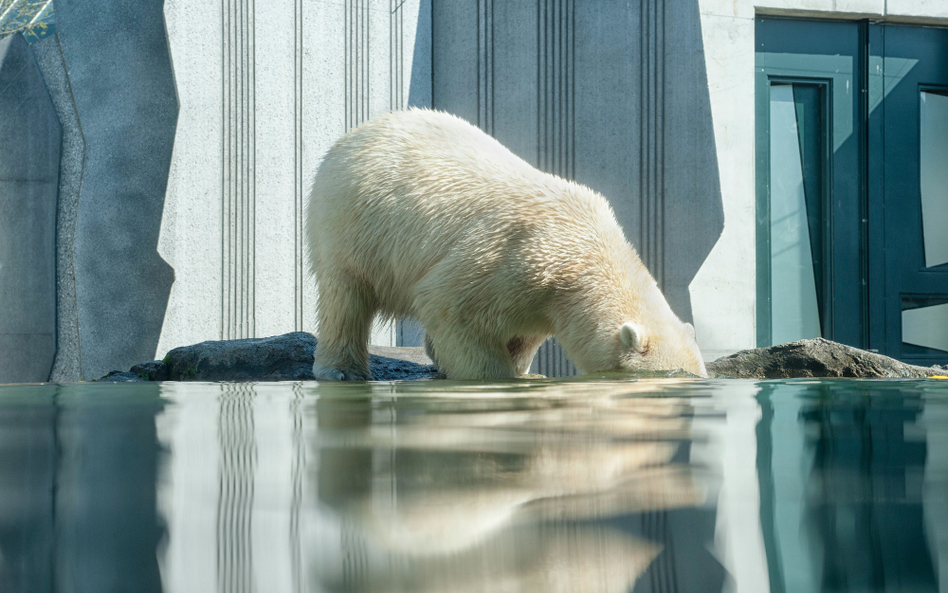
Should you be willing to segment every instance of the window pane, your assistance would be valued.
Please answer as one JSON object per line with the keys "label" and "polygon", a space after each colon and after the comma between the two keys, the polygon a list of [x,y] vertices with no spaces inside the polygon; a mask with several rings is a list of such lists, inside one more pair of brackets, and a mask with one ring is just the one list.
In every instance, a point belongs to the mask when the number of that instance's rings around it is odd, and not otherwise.
{"label": "window pane", "polygon": [[948,96],[922,90],[920,104],[920,157],[921,195],[925,260],[925,266],[930,267],[948,263]]}
{"label": "window pane", "polygon": [[804,163],[813,159],[804,157],[804,151],[821,132],[818,118],[800,116],[804,114],[818,112],[819,93],[799,93],[795,102],[793,84],[775,84],[771,86],[770,109],[771,269],[772,337],[774,344],[821,336],[817,280],[814,271],[814,242],[818,245],[819,223],[819,196],[810,195],[811,208],[816,214],[815,236],[811,238],[811,222],[807,206],[807,189],[819,192],[820,182],[813,183],[812,175],[822,175],[818,170],[806,169],[809,179],[805,179]]}
{"label": "window pane", "polygon": [[903,299],[902,324],[902,342],[925,348],[948,352],[948,303],[943,299]]}

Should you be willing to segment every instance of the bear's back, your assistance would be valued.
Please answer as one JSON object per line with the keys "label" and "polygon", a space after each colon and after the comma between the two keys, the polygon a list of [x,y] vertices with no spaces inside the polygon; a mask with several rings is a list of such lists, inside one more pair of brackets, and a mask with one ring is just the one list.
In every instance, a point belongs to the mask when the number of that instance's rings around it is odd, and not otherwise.
{"label": "bear's back", "polygon": [[[428,110],[414,109],[387,114],[350,131],[329,150],[316,176],[307,224],[315,259],[330,253],[334,264],[371,280],[380,294],[407,295],[403,287],[415,284],[437,265],[451,256],[457,269],[476,269],[488,260],[505,267],[520,265],[530,270],[570,267],[613,261],[601,251],[624,251],[628,246],[605,199],[586,187],[537,170],[485,133],[456,116]],[[391,308],[401,310],[409,305],[404,301]],[[580,257],[591,260],[585,264],[575,261]]]}

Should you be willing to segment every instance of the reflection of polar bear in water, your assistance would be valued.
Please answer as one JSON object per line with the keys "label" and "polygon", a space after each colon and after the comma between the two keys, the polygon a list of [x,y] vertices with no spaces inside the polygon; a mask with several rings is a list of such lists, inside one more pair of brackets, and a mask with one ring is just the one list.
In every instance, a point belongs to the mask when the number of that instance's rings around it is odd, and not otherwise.
{"label": "reflection of polar bear in water", "polygon": [[384,115],[346,134],[328,151],[315,178],[307,218],[306,236],[319,291],[319,335],[314,372],[318,379],[369,379],[367,344],[373,316],[416,319],[426,328],[426,349],[442,371],[451,379],[511,378],[526,373],[540,343],[554,334],[579,369],[585,372],[620,369],[683,369],[705,377],[705,368],[690,325],[680,323],[631,246],[626,241],[605,198],[586,187],[536,170],[489,136],[459,118],[442,113],[418,109]]}

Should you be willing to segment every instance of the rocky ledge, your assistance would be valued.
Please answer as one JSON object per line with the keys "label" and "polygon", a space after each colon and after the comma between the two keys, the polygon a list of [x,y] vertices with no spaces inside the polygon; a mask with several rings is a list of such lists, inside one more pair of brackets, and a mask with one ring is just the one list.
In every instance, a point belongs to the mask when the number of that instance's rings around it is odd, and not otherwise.
{"label": "rocky ledge", "polygon": [[[289,381],[314,380],[312,369],[316,339],[309,333],[296,332],[268,338],[210,341],[171,350],[164,359],[139,364],[126,371],[112,371],[99,381]],[[922,367],[905,364],[891,358],[822,339],[808,339],[776,346],[741,351],[707,364],[711,377],[752,378],[759,379],[825,377],[876,378],[919,378],[948,374],[948,369],[939,367]],[[372,373],[376,380],[432,379],[438,377],[437,370],[421,348],[398,348],[370,347]],[[669,374],[663,372],[660,376],[680,376],[680,372]]]}
{"label": "rocky ledge", "polygon": [[[209,341],[173,349],[163,359],[134,365],[129,371],[113,371],[102,377],[100,381],[123,382],[136,381],[287,381],[314,380],[312,368],[317,340],[307,332],[294,332],[267,338]],[[370,352],[370,364],[375,380],[429,379],[437,376],[437,370],[421,348],[381,348],[371,347]]]}
{"label": "rocky ledge", "polygon": [[722,377],[768,379],[789,378],[920,378],[948,374],[948,369],[940,367],[923,367],[906,364],[886,356],[855,348],[820,338],[797,341],[770,347],[745,350],[718,359],[706,365],[710,376]]}

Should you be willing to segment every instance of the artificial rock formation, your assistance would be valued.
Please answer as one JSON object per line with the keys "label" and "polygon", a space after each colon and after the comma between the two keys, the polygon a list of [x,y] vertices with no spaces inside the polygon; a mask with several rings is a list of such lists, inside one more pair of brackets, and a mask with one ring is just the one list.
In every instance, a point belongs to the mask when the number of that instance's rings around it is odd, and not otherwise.
{"label": "artificial rock formation", "polygon": [[718,359],[706,366],[711,376],[722,377],[768,379],[791,378],[920,378],[946,374],[946,369],[935,367],[922,367],[906,364],[889,357],[848,346],[820,338],[802,340],[769,347],[745,350]]}
{"label": "artificial rock formation", "polygon": [[[99,380],[110,381],[288,381],[313,380],[312,368],[317,340],[307,332],[294,332],[273,337],[216,341],[209,341],[173,349],[163,359],[139,364],[125,372],[113,371]],[[921,367],[903,363],[888,357],[816,337],[765,348],[744,350],[707,364],[710,376],[720,378],[781,379],[786,378],[924,378],[936,375],[948,375],[948,369],[940,367]],[[371,357],[370,366],[375,380],[431,379],[440,376],[422,348],[400,347],[370,347]],[[593,374],[589,378],[613,379],[678,378],[693,376],[681,371]],[[543,378],[540,374],[526,378]]]}
{"label": "artificial rock formation", "polygon": [[[304,332],[294,332],[273,337],[215,341],[209,341],[173,349],[163,359],[134,365],[128,372],[113,371],[99,380],[110,381],[287,381],[314,380],[312,370],[316,340],[311,334]],[[420,348],[373,348],[370,363],[375,381],[433,378],[438,372]]]}

